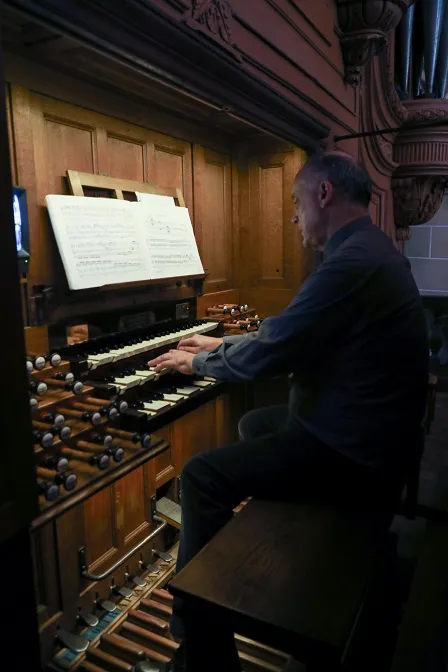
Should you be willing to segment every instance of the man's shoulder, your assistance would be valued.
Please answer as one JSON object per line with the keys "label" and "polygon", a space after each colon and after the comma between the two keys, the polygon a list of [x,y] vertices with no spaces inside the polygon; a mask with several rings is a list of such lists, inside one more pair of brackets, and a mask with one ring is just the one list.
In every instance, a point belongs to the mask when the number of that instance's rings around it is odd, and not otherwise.
{"label": "man's shoulder", "polygon": [[334,254],[335,259],[339,258],[344,259],[358,259],[370,263],[389,263],[394,261],[406,264],[405,258],[395,247],[391,239],[383,231],[373,224],[354,231],[342,244]]}

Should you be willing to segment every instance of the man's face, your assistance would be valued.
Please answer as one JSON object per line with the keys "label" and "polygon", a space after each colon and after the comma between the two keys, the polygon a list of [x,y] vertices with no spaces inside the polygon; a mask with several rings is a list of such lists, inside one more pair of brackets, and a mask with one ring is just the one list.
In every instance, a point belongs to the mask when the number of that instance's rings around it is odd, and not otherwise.
{"label": "man's face", "polygon": [[303,243],[304,247],[316,249],[322,249],[326,243],[327,223],[327,213],[326,208],[328,201],[328,196],[326,183],[313,184],[309,184],[299,178],[295,182],[293,190],[293,199],[295,206],[294,214],[292,219],[293,223],[297,224],[303,239]]}

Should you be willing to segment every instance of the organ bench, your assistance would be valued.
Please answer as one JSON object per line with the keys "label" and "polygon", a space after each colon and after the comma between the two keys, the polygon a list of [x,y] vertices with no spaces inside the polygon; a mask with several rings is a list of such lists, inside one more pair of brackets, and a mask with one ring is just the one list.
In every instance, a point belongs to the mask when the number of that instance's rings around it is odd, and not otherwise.
{"label": "organ bench", "polygon": [[[219,669],[219,653],[205,647],[209,638],[203,628],[209,627],[211,636],[215,628],[223,627],[282,651],[307,665],[307,670],[333,671],[349,669],[356,654],[358,638],[367,619],[376,605],[375,599],[384,591],[392,554],[387,526],[377,525],[377,521],[362,515],[338,511],[325,507],[251,500],[171,582],[170,589],[173,594],[182,598],[185,606],[184,617],[188,643],[187,660],[192,670]],[[204,624],[198,631],[197,622]]]}

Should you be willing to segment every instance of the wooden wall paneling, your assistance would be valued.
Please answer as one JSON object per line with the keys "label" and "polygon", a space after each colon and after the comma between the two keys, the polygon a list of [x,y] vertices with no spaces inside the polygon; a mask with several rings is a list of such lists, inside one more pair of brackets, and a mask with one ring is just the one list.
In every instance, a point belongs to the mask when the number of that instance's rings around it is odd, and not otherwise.
{"label": "wooden wall paneling", "polygon": [[[100,84],[93,84],[85,80],[79,72],[77,76],[69,76],[66,72],[62,73],[45,66],[36,60],[29,60],[12,53],[4,53],[7,73],[7,80],[15,84],[55,99],[77,106],[81,105],[85,108],[106,116],[115,118],[143,128],[149,128],[167,137],[180,138],[188,142],[195,142],[220,151],[228,151],[229,137],[226,133],[217,133],[215,129],[203,124],[201,119],[176,116],[175,104],[165,108],[148,105],[148,98],[152,92],[146,88],[146,98],[135,99],[118,90],[114,81],[113,91],[107,88],[107,82],[103,80]],[[100,173],[107,170],[100,169]],[[180,98],[178,93],[176,99]]]}
{"label": "wooden wall paneling", "polygon": [[[63,283],[65,276],[49,221],[44,199],[47,194],[68,193],[65,177],[67,167],[87,172],[95,172],[97,165],[95,130],[93,125],[56,107],[54,109],[45,98],[32,94],[30,98],[31,140],[34,153],[34,171],[27,176],[27,181],[23,185],[29,190],[33,185],[36,192],[36,198],[32,200],[28,199],[28,208],[30,227],[30,240],[31,256],[29,276],[29,285],[38,284],[53,285]],[[13,108],[15,116],[22,108],[22,101],[15,99]],[[18,164],[21,171],[26,164],[25,159]]]}
{"label": "wooden wall paneling", "polygon": [[232,179],[231,160],[229,156],[195,145],[193,149],[195,224],[195,232],[202,261],[207,274],[204,286],[204,293],[216,292],[232,288],[234,275],[232,205]]}
{"label": "wooden wall paneling", "polygon": [[251,285],[251,261],[256,252],[252,247],[251,228],[250,187],[250,176],[249,167],[248,148],[246,143],[240,143],[235,150],[236,175],[235,177],[238,187],[237,192],[238,198],[233,198],[233,206],[237,213],[238,246],[235,252],[235,286],[239,288],[240,292],[240,300],[248,303],[247,293],[248,289]]}
{"label": "wooden wall paneling", "polygon": [[150,167],[149,180],[154,182],[158,185],[164,187],[181,188],[183,192],[186,205],[190,210],[190,214],[193,221],[194,211],[192,169],[192,152],[191,143],[154,132],[150,132],[153,145],[153,157]]}
{"label": "wooden wall paneling", "polygon": [[30,93],[21,87],[12,86],[12,126],[17,155],[18,179],[28,190],[31,247],[30,284],[55,284],[63,282],[64,274],[54,240],[44,202],[47,193],[68,193],[65,174],[67,169],[96,174],[102,173],[122,179],[131,179],[139,181],[153,181],[162,186],[182,187],[187,205],[193,207],[192,186],[191,145],[187,142],[166,136],[150,130],[45,96]]}
{"label": "wooden wall paneling", "polygon": [[[251,159],[249,181],[250,216],[249,249],[254,250],[249,259],[250,265],[248,281],[249,302],[260,312],[264,314],[278,313],[284,308],[294,295],[306,275],[305,255],[297,227],[291,221],[294,209],[292,199],[293,181],[298,170],[306,159],[305,151],[297,149],[291,151],[277,153]],[[248,194],[242,194],[240,198],[246,198]]]}
{"label": "wooden wall paneling", "polygon": [[109,167],[108,174],[114,177],[118,178],[134,180],[144,182],[147,175],[146,154],[145,142],[131,141],[127,138],[123,138],[112,134],[108,134],[108,143]]}

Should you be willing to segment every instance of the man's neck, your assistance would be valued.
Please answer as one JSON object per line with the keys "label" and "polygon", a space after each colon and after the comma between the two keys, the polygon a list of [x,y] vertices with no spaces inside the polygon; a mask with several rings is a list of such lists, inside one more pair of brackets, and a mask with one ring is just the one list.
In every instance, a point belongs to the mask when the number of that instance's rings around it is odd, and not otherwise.
{"label": "man's neck", "polygon": [[369,215],[368,209],[364,207],[354,206],[348,206],[342,210],[340,209],[331,216],[328,223],[327,232],[327,242],[339,230],[351,222],[357,219],[368,217]]}

